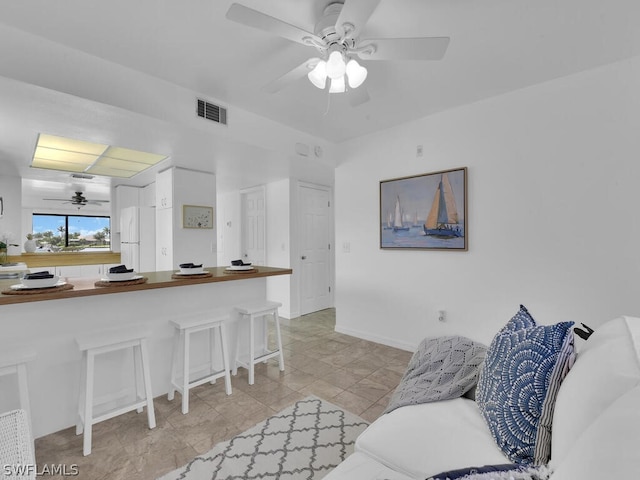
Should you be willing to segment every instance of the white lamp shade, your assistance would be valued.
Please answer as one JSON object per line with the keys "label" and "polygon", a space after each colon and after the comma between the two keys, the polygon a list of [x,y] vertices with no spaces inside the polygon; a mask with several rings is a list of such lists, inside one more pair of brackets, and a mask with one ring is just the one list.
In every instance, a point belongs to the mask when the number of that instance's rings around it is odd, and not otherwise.
{"label": "white lamp shade", "polygon": [[313,85],[320,89],[324,89],[326,85],[327,74],[326,71],[326,62],[321,60],[314,69],[309,72],[307,76]]}
{"label": "white lamp shade", "polygon": [[344,93],[346,89],[345,82],[345,77],[343,76],[335,79],[331,79],[331,82],[329,92],[332,93]]}
{"label": "white lamp shade", "polygon": [[354,89],[360,86],[365,80],[367,76],[367,69],[364,67],[359,65],[355,59],[350,59],[346,66],[346,75],[347,73],[349,87]]}
{"label": "white lamp shade", "polygon": [[333,51],[329,56],[326,66],[326,71],[327,75],[333,80],[344,76],[346,70],[346,66],[342,54],[338,51]]}

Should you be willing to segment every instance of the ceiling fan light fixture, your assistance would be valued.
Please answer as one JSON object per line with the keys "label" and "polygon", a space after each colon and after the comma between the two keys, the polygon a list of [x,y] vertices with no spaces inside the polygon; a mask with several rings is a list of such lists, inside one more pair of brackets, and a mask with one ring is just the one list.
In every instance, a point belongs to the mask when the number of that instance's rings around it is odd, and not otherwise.
{"label": "ceiling fan light fixture", "polygon": [[339,50],[335,50],[330,53],[326,66],[326,72],[327,76],[333,80],[343,77],[346,71],[346,65],[342,54]]}
{"label": "ceiling fan light fixture", "polygon": [[320,89],[324,89],[326,85],[327,76],[326,69],[326,61],[320,60],[314,69],[309,72],[307,76],[313,85]]}
{"label": "ceiling fan light fixture", "polygon": [[329,93],[343,93],[346,91],[345,78],[344,76],[333,79],[331,79],[330,90],[329,88]]}
{"label": "ceiling fan light fixture", "polygon": [[367,69],[359,64],[355,59],[350,59],[346,66],[346,74],[348,78],[348,83],[349,87],[354,89],[360,86],[365,80],[367,76]]}

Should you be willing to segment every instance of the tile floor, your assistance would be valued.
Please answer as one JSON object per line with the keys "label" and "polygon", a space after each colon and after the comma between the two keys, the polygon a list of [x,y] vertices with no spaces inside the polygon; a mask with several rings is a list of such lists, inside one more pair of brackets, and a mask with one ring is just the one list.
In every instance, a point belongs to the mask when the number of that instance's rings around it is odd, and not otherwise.
{"label": "tile floor", "polygon": [[[180,393],[169,403],[165,394],[154,399],[157,427],[149,431],[146,422],[146,413],[138,414],[134,412],[119,416],[94,426],[92,455],[82,457],[82,436],[75,436],[74,427],[35,440],[37,465],[75,465],[79,472],[77,478],[91,480],[151,480],[186,463],[195,456],[207,452],[217,443],[228,439],[308,395],[315,395],[340,406],[371,422],[377,418],[385,408],[409,361],[411,353],[334,332],[336,310],[330,309],[287,321],[283,320],[282,333],[285,356],[285,372],[279,372],[276,358],[257,366],[255,385],[248,385],[246,370],[241,368],[232,380],[233,393],[230,397],[224,393],[224,381],[218,380],[215,385],[205,384],[190,391],[190,412],[184,416],[180,410]],[[41,478],[66,478],[47,476]]]}

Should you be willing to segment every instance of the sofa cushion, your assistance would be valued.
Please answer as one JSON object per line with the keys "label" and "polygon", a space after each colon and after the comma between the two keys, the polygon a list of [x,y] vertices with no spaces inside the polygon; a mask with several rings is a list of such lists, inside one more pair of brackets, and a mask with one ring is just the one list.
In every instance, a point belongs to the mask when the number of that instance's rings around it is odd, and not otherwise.
{"label": "sofa cushion", "polygon": [[548,462],[550,455],[553,412],[557,392],[574,358],[572,322],[563,322],[552,326],[538,325],[522,305],[520,310],[494,338],[490,346],[479,378],[476,395],[476,402],[497,444],[513,462],[524,464],[542,464]]}
{"label": "sofa cushion", "polygon": [[495,444],[475,402],[463,397],[450,400],[402,407],[380,417],[361,434],[356,441],[355,450],[368,456],[391,469],[413,478],[425,478],[440,472],[471,465],[479,465],[507,463],[508,459]]}
{"label": "sofa cushion", "polygon": [[390,480],[413,480],[412,478],[391,469],[360,452],[354,452],[323,478],[326,480],[377,480],[381,479]]}
{"label": "sofa cushion", "polygon": [[614,400],[606,409],[595,417],[592,422],[574,441],[568,452],[560,459],[552,458],[551,466],[553,473],[549,480],[569,480],[640,479],[640,462],[637,457],[640,450],[640,386],[637,386]]}
{"label": "sofa cushion", "polygon": [[[557,397],[553,423],[553,437],[551,462],[555,465],[560,464],[574,447],[577,440],[617,399],[640,384],[640,319],[631,317],[619,317],[599,326],[582,346],[575,364],[564,381]],[[607,443],[601,440],[600,445]]]}

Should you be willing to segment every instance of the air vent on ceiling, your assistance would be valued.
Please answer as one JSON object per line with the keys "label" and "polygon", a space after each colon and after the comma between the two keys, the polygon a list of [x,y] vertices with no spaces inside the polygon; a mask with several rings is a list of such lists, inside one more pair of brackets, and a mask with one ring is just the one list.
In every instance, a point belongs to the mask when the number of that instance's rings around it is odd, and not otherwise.
{"label": "air vent on ceiling", "polygon": [[72,178],[79,179],[92,179],[95,177],[92,175],[85,174],[79,173],[73,173],[69,176]]}
{"label": "air vent on ceiling", "polygon": [[227,117],[226,119],[227,110],[219,106],[210,103],[200,99],[197,99],[197,116],[225,125],[227,124]]}

